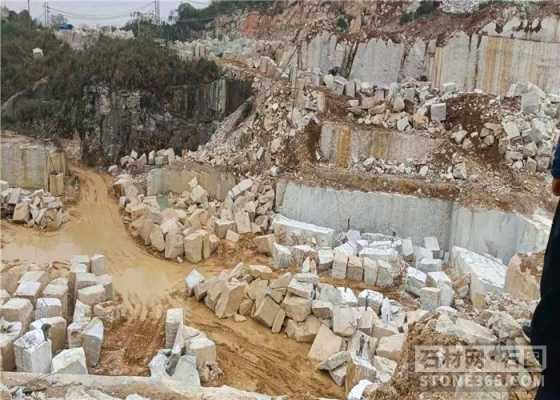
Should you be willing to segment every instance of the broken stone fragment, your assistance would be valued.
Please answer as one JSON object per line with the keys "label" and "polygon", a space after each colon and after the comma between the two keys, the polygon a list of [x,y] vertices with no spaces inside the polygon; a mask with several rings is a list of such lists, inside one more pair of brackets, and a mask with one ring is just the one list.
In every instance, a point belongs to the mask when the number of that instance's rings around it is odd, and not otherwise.
{"label": "broken stone fragment", "polygon": [[29,204],[25,201],[18,203],[15,208],[13,214],[12,221],[16,223],[24,223],[28,222],[31,216],[30,211]]}
{"label": "broken stone fragment", "polygon": [[165,331],[165,348],[171,348],[174,342],[177,335],[177,331],[183,327],[184,313],[182,308],[175,308],[167,310],[166,314]]}
{"label": "broken stone fragment", "polygon": [[165,258],[174,260],[184,255],[184,239],[182,233],[176,230],[174,230],[167,233],[165,237],[165,245],[164,254]]}
{"label": "broken stone fragment", "polygon": [[321,324],[307,357],[316,361],[322,362],[326,360],[334,354],[339,352],[342,346],[343,340],[341,337],[335,334],[325,325]]}
{"label": "broken stone fragment", "polygon": [[106,300],[106,294],[104,286],[99,284],[89,286],[78,290],[78,300],[83,303],[91,307]]}
{"label": "broken stone fragment", "polygon": [[81,346],[76,348],[68,349],[64,350],[55,356],[52,360],[51,372],[57,374],[66,374],[87,375],[88,373],[86,362],[86,356],[83,348]]}
{"label": "broken stone fragment", "polygon": [[356,313],[354,313],[351,307],[336,306],[333,310],[333,330],[335,334],[345,337],[349,337],[353,335],[357,328],[358,323]]}
{"label": "broken stone fragment", "polygon": [[279,268],[285,269],[290,267],[293,261],[293,258],[290,250],[288,247],[275,243],[274,243],[272,247],[272,262],[274,267]]}
{"label": "broken stone fragment", "polygon": [[165,241],[163,233],[160,226],[158,225],[153,225],[152,230],[149,236],[149,240],[153,248],[160,252],[165,250]]}
{"label": "broken stone fragment", "polygon": [[351,280],[358,281],[363,281],[364,277],[364,267],[362,263],[362,259],[356,256],[352,256],[348,258],[348,263],[346,273],[347,278]]}
{"label": "broken stone fragment", "polygon": [[347,351],[341,351],[332,354],[326,359],[319,364],[319,369],[324,370],[331,371],[345,364],[350,358],[350,353]]}
{"label": "broken stone fragment", "polygon": [[193,232],[184,237],[184,253],[186,260],[192,263],[197,263],[201,261],[203,256],[203,241],[205,236],[202,230],[197,231]]}
{"label": "broken stone fragment", "polygon": [[422,287],[419,292],[420,301],[422,309],[430,311],[434,310],[440,306],[440,292],[441,292],[439,288],[429,287]]}
{"label": "broken stone fragment", "polygon": [[431,121],[441,122],[446,120],[446,104],[444,103],[436,103],[431,105],[430,110]]}
{"label": "broken stone fragment", "polygon": [[288,292],[300,297],[307,299],[311,299],[314,291],[314,286],[312,282],[303,282],[299,281],[294,277],[288,286]]}
{"label": "broken stone fragment", "polygon": [[406,334],[403,333],[384,337],[380,338],[375,352],[376,355],[398,362],[400,361],[402,352],[406,341]]}
{"label": "broken stone fragment", "polygon": [[471,345],[489,345],[497,343],[497,337],[493,334],[491,330],[480,325],[473,321],[460,318],[454,320],[445,313],[441,313],[436,323],[435,328],[436,332],[446,335],[456,337]]}
{"label": "broken stone fragment", "polygon": [[197,367],[197,358],[195,355],[187,354],[180,357],[171,378],[193,387],[197,387],[201,385],[199,373]]}
{"label": "broken stone fragment", "polygon": [[346,279],[347,269],[349,259],[348,255],[341,251],[336,251],[335,249],[331,273],[331,277],[338,279]]}
{"label": "broken stone fragment", "polygon": [[345,383],[346,393],[350,392],[354,386],[364,379],[369,381],[373,381],[376,376],[376,370],[373,366],[367,359],[359,357],[353,355],[347,363],[347,373]]}
{"label": "broken stone fragment", "polygon": [[215,307],[215,313],[218,318],[226,318],[231,317],[236,314],[244,295],[247,284],[243,283],[228,282],[223,290],[219,299]]}
{"label": "broken stone fragment", "polygon": [[257,252],[270,256],[272,255],[272,249],[275,239],[274,241],[274,236],[273,234],[270,234],[266,235],[256,236],[254,239],[255,244],[257,248]]}
{"label": "broken stone fragment", "polygon": [[16,369],[13,342],[19,338],[23,332],[21,322],[10,322],[0,319],[0,366],[2,371],[12,371]]}
{"label": "broken stone fragment", "polygon": [[91,367],[96,366],[99,361],[104,334],[104,329],[103,322],[98,318],[94,318],[86,325],[82,333],[82,343],[86,356],[87,365]]}
{"label": "broken stone fragment", "polygon": [[105,256],[100,254],[95,254],[97,255],[92,256],[90,260],[91,268],[91,273],[92,273],[99,276],[99,275],[103,275],[107,273],[105,265],[106,260]]}
{"label": "broken stone fragment", "polygon": [[240,235],[236,232],[232,230],[228,230],[224,239],[230,242],[235,243],[239,241],[240,239]]}
{"label": "broken stone fragment", "polygon": [[265,296],[260,303],[256,309],[254,317],[257,321],[261,323],[270,328],[273,326],[275,319],[277,315],[280,311],[280,307],[273,299],[268,296]]}
{"label": "broken stone fragment", "polygon": [[77,299],[74,307],[74,311],[72,320],[75,321],[87,321],[87,320],[91,319],[92,311],[92,307],[89,305],[82,303],[79,299],[78,301]]}
{"label": "broken stone fragment", "polygon": [[303,322],[311,313],[311,300],[288,294],[284,299],[282,303],[282,307],[286,312],[287,317],[294,319],[297,322]]}
{"label": "broken stone fragment", "polygon": [[382,293],[372,290],[368,289],[364,289],[359,293],[358,298],[358,306],[363,307],[372,308],[376,314],[380,312],[382,301],[383,303],[384,296]]}
{"label": "broken stone fragment", "polygon": [[204,276],[195,269],[194,268],[185,279],[186,293],[186,295],[190,297],[190,296],[194,295],[194,288],[200,283],[204,281]]}
{"label": "broken stone fragment", "polygon": [[207,364],[216,364],[216,347],[215,343],[211,340],[207,338],[203,337],[198,337],[189,341],[188,351],[193,353],[196,357],[196,364],[199,371]]}
{"label": "broken stone fragment", "polygon": [[41,288],[41,283],[36,281],[21,281],[18,286],[15,292],[14,291],[14,296],[21,298],[27,299],[31,301],[31,303],[35,305],[36,301],[40,294]]}

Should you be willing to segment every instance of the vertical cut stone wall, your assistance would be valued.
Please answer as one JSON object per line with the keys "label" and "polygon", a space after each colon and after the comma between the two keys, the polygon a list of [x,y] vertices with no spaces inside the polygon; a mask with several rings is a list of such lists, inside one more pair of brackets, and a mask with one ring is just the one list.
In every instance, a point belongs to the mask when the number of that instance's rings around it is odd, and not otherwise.
{"label": "vertical cut stone wall", "polygon": [[338,231],[346,231],[350,220],[350,227],[365,232],[395,233],[400,237],[411,237],[416,244],[421,244],[425,236],[436,236],[443,249],[448,250],[455,245],[467,248],[481,254],[486,253],[501,259],[506,263],[517,251],[526,252],[540,251],[545,248],[551,221],[545,217],[529,218],[516,213],[511,213],[498,210],[464,207],[452,201],[424,198],[392,193],[355,191],[313,186],[282,179],[277,184],[276,211],[286,217],[334,229]]}
{"label": "vertical cut stone wall", "polygon": [[34,144],[2,141],[1,147],[1,163],[0,178],[8,182],[10,186],[21,187],[27,189],[44,189],[48,190],[48,176],[52,173],[65,173],[66,169],[66,165],[64,154],[49,146],[38,144]]}
{"label": "vertical cut stone wall", "polygon": [[348,78],[363,82],[368,82],[383,87],[408,77],[419,79],[426,76],[437,88],[448,82],[455,82],[460,90],[470,91],[476,89],[503,96],[513,82],[530,81],[549,93],[560,93],[560,19],[554,15],[542,18],[530,21],[514,17],[501,26],[493,22],[486,25],[477,33],[456,32],[441,45],[437,45],[436,40],[423,40],[419,38],[412,44],[376,38],[361,42],[338,41],[336,35],[325,32],[318,34],[308,42],[302,43],[299,51],[293,46],[288,46],[278,60],[282,68],[287,64],[304,70],[325,74],[337,66]]}

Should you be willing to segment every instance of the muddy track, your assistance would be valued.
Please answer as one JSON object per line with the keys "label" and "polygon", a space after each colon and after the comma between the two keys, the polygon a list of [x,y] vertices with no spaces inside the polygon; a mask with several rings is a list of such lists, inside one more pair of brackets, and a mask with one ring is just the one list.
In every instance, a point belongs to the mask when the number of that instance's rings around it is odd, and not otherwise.
{"label": "muddy track", "polygon": [[[333,383],[327,375],[319,373],[306,357],[310,345],[296,342],[281,334],[272,334],[270,330],[250,320],[238,324],[230,319],[219,320],[204,304],[183,297],[183,280],[193,266],[187,263],[179,264],[154,257],[131,238],[122,222],[116,201],[109,194],[112,177],[89,169],[73,166],[73,173],[79,177],[81,185],[81,200],[70,210],[72,218],[60,231],[46,233],[2,222],[2,260],[20,259],[36,262],[47,262],[69,259],[72,255],[102,253],[107,257],[108,268],[113,277],[114,288],[124,305],[124,320],[118,325],[107,330],[101,363],[95,372],[112,375],[148,374],[147,363],[162,345],[164,330],[164,311],[171,306],[185,308],[188,323],[206,332],[218,344],[218,358],[224,373],[224,384],[247,390],[252,390],[277,395],[312,395],[342,398],[344,392]],[[262,261],[248,250],[232,258],[228,251],[196,266],[202,273],[209,276],[224,268],[229,268],[239,260],[255,263]]]}

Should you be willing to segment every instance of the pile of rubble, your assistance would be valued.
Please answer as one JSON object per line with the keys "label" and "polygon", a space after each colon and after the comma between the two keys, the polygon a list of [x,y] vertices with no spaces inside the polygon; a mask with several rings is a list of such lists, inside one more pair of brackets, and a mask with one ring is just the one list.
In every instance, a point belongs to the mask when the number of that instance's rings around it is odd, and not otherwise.
{"label": "pile of rubble", "polygon": [[[252,112],[244,119],[234,112],[220,126],[207,145],[200,146],[199,151],[186,154],[188,158],[214,165],[228,165],[243,173],[256,169],[262,174],[276,175],[293,166],[286,160],[294,160],[294,144],[307,140],[305,129],[312,120],[319,125],[328,120],[345,118],[347,122],[358,126],[389,129],[401,133],[442,140],[445,144],[421,159],[408,158],[406,162],[370,157],[365,160],[353,160],[352,167],[358,170],[376,171],[380,174],[405,175],[415,174],[420,178],[450,181],[478,180],[480,174],[466,170],[470,160],[482,153],[492,159],[496,149],[500,155],[499,161],[512,168],[534,174],[546,171],[558,133],[560,97],[546,93],[533,84],[526,82],[514,83],[505,96],[494,96],[478,90],[471,92],[460,92],[454,82],[443,84],[441,89],[433,89],[432,82],[409,79],[385,86],[343,78],[337,70],[325,73],[316,68],[311,71],[284,71],[268,56],[260,56],[247,66],[253,71],[253,91],[256,95]],[[324,161],[326,157],[320,151],[306,156],[313,161]],[[494,170],[498,165],[484,165]],[[325,94],[325,86],[331,93]]]}
{"label": "pile of rubble", "polygon": [[[273,333],[285,332],[287,336],[299,342],[312,343],[308,357],[319,363],[319,369],[327,371],[338,385],[345,385],[348,394],[364,378],[372,381],[375,388],[380,388],[390,382],[400,362],[410,326],[420,320],[437,316],[433,323],[436,332],[468,344],[527,343],[521,332],[521,324],[526,322],[533,304],[517,300],[510,301],[516,312],[507,308],[502,297],[503,292],[513,291],[520,279],[507,277],[512,274],[500,260],[455,246],[450,253],[443,253],[435,237],[425,237],[423,245],[416,245],[410,240],[374,233],[347,232],[338,238],[333,230],[299,222],[277,215],[272,222],[273,233],[255,237],[254,241],[259,252],[272,256],[271,266],[241,264],[208,279],[195,269],[185,278],[186,294],[204,302],[219,318],[232,318],[240,323],[249,317],[270,328]],[[399,290],[406,300],[406,306],[371,288]],[[347,282],[339,288],[322,282],[319,273]],[[350,281],[365,282],[368,288],[356,293],[346,285]],[[280,272],[294,269],[298,272]]]}
{"label": "pile of rubble", "polygon": [[31,191],[20,188],[9,188],[8,183],[4,181],[0,181],[0,205],[2,218],[6,218],[15,223],[24,224],[30,227],[36,227],[50,231],[59,229],[62,224],[68,220],[68,214],[64,212],[64,207],[62,202],[59,197],[55,197],[51,193],[40,190]]}
{"label": "pile of rubble", "polygon": [[63,272],[45,265],[3,265],[0,273],[2,285],[0,292],[0,351],[3,371],[11,371],[39,373],[88,374],[88,369],[96,366],[99,362],[104,333],[104,326],[120,319],[120,307],[113,299],[113,290],[112,277],[107,273],[104,255],[85,256],[73,256],[69,269]]}
{"label": "pile of rubble", "polygon": [[255,58],[258,60],[258,54],[271,54],[276,50],[283,46],[283,42],[279,41],[262,40],[258,40],[242,37],[231,40],[207,39],[196,40],[189,42],[174,41],[170,47],[183,59],[191,61],[195,61],[204,58],[213,59],[218,58],[233,59],[245,62],[249,59]]}
{"label": "pile of rubble", "polygon": [[[443,271],[425,273],[417,269],[413,275],[409,266],[405,289],[420,296],[420,308],[405,306],[373,289],[364,289],[356,295],[353,289],[322,283],[318,274],[312,272],[284,273],[280,275],[272,269],[264,265],[247,265],[240,263],[231,270],[222,271],[217,277],[206,278],[195,269],[185,278],[186,294],[204,302],[219,318],[231,318],[242,323],[249,316],[270,329],[274,333],[285,332],[287,336],[299,342],[312,343],[308,357],[317,362],[320,370],[327,371],[338,385],[345,385],[347,394],[363,379],[369,379],[376,389],[390,383],[401,360],[409,330],[415,323],[436,316],[433,324],[436,332],[454,338],[467,344],[488,344],[507,343],[526,344],[521,331],[522,320],[515,320],[508,313],[491,309],[480,312],[469,310],[462,312],[452,307],[455,296],[455,289]],[[467,263],[471,271],[477,270],[480,255],[463,254],[463,261]],[[480,277],[474,272],[470,275],[475,283]],[[462,248],[453,251],[463,253]],[[417,276],[424,273],[428,278]]]}
{"label": "pile of rubble", "polygon": [[304,128],[312,121],[318,121],[316,105],[314,110],[305,108],[305,105],[317,104],[311,88],[300,86],[294,89],[289,87],[288,81],[259,77],[253,77],[252,90],[256,97],[253,102],[253,109],[247,117],[243,117],[242,108],[228,116],[218,128],[207,144],[199,147],[198,151],[185,153],[186,158],[216,166],[227,166],[245,175],[252,171],[259,171],[260,175],[276,176],[285,170],[294,167],[289,161],[296,156],[294,146],[297,141],[305,137]]}
{"label": "pile of rubble", "polygon": [[[531,173],[542,172],[547,168],[558,131],[557,127],[560,116],[560,97],[556,95],[548,95],[534,84],[528,83],[514,83],[505,97],[490,96],[481,92],[467,93],[458,92],[455,83],[451,82],[443,85],[442,91],[433,88],[430,82],[407,81],[400,84],[394,83],[387,88],[376,87],[370,83],[348,80],[340,76],[326,74],[321,78],[325,85],[335,94],[350,97],[347,108],[350,119],[360,124],[382,127],[412,134],[435,136],[444,136],[467,151],[484,150],[496,145],[508,165],[517,170],[524,169]],[[481,96],[491,98],[480,110],[471,110],[475,105],[465,101],[460,109],[453,110],[466,115],[478,114],[472,124],[463,127],[460,123],[448,120],[448,103],[457,103],[474,96]],[[507,108],[507,100],[521,98],[520,110]],[[451,170],[456,179],[458,174]]]}
{"label": "pile of rubble", "polygon": [[266,232],[270,226],[274,197],[274,191],[272,186],[248,178],[241,181],[228,192],[225,201],[210,200],[208,193],[195,178],[188,184],[188,189],[179,194],[169,192],[167,200],[169,207],[161,207],[157,195],[146,196],[133,177],[127,174],[118,175],[113,185],[119,197],[119,204],[124,213],[124,218],[133,236],[143,241],[146,246],[150,246],[166,258],[181,261],[185,259],[192,263],[197,263],[209,257],[218,249],[221,239],[236,243],[242,234],[254,234]]}
{"label": "pile of rubble", "polygon": [[[145,166],[149,165],[157,167],[162,167],[171,163],[176,159],[176,156],[173,148],[169,148],[167,149],[153,150],[148,153],[143,153],[140,155],[134,150],[132,150],[130,155],[126,155],[120,158],[120,167],[128,170],[132,172],[142,172]],[[111,165],[108,170],[109,174],[117,175],[119,171],[119,165]]]}
{"label": "pile of rubble", "polygon": [[216,345],[205,333],[184,324],[184,313],[182,308],[167,310],[165,325],[165,349],[161,349],[150,362],[149,366],[151,376],[157,379],[168,378],[186,383],[191,386],[211,385],[216,387],[223,378],[223,373],[216,360]]}

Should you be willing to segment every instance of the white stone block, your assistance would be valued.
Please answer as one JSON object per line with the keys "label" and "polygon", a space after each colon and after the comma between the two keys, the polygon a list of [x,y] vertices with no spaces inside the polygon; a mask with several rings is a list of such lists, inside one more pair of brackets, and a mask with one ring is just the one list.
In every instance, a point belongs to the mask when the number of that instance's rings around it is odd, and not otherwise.
{"label": "white stone block", "polygon": [[108,274],[103,274],[105,275],[100,275],[97,277],[97,281],[99,285],[103,286],[105,293],[105,301],[114,299],[113,298],[113,283],[112,276]]}
{"label": "white stone block", "polygon": [[59,299],[55,298],[39,298],[36,303],[35,315],[35,319],[47,318],[59,316],[62,316],[62,305]]}
{"label": "white stone block", "polygon": [[437,238],[433,236],[429,237],[425,237],[424,240],[424,248],[432,252],[432,257],[435,258],[441,258],[442,254],[440,248]]}
{"label": "white stone block", "polygon": [[66,319],[60,316],[55,316],[57,317],[44,318],[33,321],[30,326],[30,329],[35,329],[42,330],[44,327],[47,334],[47,338],[51,341],[52,345],[52,350],[53,354],[56,354],[66,346],[67,334],[67,324]]}
{"label": "white stone block", "polygon": [[165,348],[171,348],[174,342],[177,335],[177,331],[183,326],[184,316],[184,312],[182,308],[175,308],[167,310],[166,314],[165,331]]}
{"label": "white stone block", "polygon": [[343,252],[339,251],[334,251],[334,256],[331,274],[332,277],[338,279],[346,279],[347,268],[349,259],[348,255]]}
{"label": "white stone block", "polygon": [[87,375],[88,373],[86,362],[86,356],[83,347],[78,347],[76,348],[68,349],[64,350],[55,356],[52,360],[51,372],[57,374],[66,374]]}
{"label": "white stone block", "polygon": [[290,267],[293,262],[293,258],[290,249],[286,246],[281,245],[274,242],[272,250],[272,263],[274,267],[279,268],[285,269]]}
{"label": "white stone block", "polygon": [[439,288],[428,287],[424,287],[419,291],[420,301],[422,309],[430,311],[434,310],[440,306],[440,292],[441,292]]}
{"label": "white stone block", "polygon": [[481,255],[455,245],[452,249],[450,257],[450,266],[461,276],[470,275],[470,294],[472,303],[477,307],[481,307],[485,301],[485,297],[487,293],[498,295],[504,290],[507,267],[497,259],[492,258]]}
{"label": "white stone block", "polygon": [[191,340],[188,346],[188,350],[196,355],[196,359],[197,367],[199,370],[206,365],[216,363],[216,347],[215,343],[211,340],[207,338],[202,337],[200,338],[196,338]]}
{"label": "white stone block", "polygon": [[96,275],[103,275],[107,273],[106,267],[105,262],[106,264],[106,259],[104,255],[97,254],[91,257],[91,272]]}
{"label": "white stone block", "polygon": [[16,369],[14,350],[13,342],[23,333],[21,322],[9,322],[4,320],[0,320],[0,371],[12,371]]}
{"label": "white stone block", "polygon": [[14,298],[10,299],[0,307],[0,317],[4,318],[7,321],[14,322],[18,321],[22,323],[22,327],[25,332],[33,316],[33,305],[29,299],[19,298]]}
{"label": "white stone block", "polygon": [[272,229],[277,237],[286,238],[287,244],[291,244],[288,238],[293,234],[300,235],[307,240],[314,241],[317,245],[327,247],[332,247],[334,243],[335,232],[332,228],[327,228],[290,219],[278,214],[277,214],[272,223]]}
{"label": "white stone block", "polygon": [[36,281],[21,281],[16,290],[14,294],[15,297],[24,298],[30,300],[34,305],[37,299],[40,295],[42,287],[41,283]]}
{"label": "white stone block", "polygon": [[18,372],[25,372],[45,374],[50,372],[52,353],[52,349],[50,340],[45,340],[43,332],[39,330],[31,330],[14,342],[14,350],[16,366]]}
{"label": "white stone block", "polygon": [[87,364],[90,367],[96,366],[99,361],[104,334],[104,328],[103,323],[99,318],[94,318],[86,325],[82,333],[82,345],[85,352]]}
{"label": "white stone block", "polygon": [[358,298],[358,305],[361,307],[365,307],[367,303],[367,308],[371,308],[377,313],[381,312],[380,311],[384,296],[382,293],[372,290],[368,289],[364,289],[359,293]]}
{"label": "white stone block", "polygon": [[205,280],[204,276],[195,269],[193,269],[185,279],[186,293],[186,295],[190,297],[194,294],[194,289],[197,285]]}
{"label": "white stone block", "polygon": [[106,295],[104,286],[97,284],[98,285],[89,286],[78,290],[78,297],[79,301],[86,305],[93,306],[106,300]]}
{"label": "white stone block", "polygon": [[419,297],[421,289],[427,285],[427,276],[424,272],[412,267],[407,268],[406,286],[406,290],[411,293]]}

